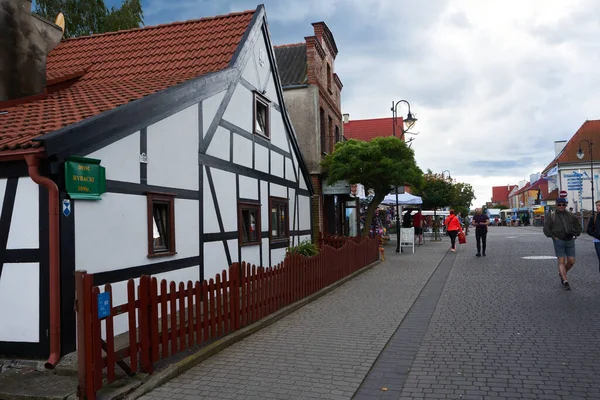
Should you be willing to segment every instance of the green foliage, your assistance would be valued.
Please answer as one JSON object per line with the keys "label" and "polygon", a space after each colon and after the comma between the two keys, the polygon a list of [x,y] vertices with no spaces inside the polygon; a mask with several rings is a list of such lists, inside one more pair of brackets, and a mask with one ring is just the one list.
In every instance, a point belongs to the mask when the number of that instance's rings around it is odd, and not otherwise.
{"label": "green foliage", "polygon": [[440,174],[434,173],[430,169],[423,177],[422,187],[416,191],[416,194],[421,197],[423,202],[422,207],[424,209],[437,209],[437,208],[450,206],[456,197],[456,192],[451,179]]}
{"label": "green foliage", "polygon": [[469,210],[472,202],[475,198],[474,191],[471,185],[467,183],[457,182],[453,184],[454,193],[452,201],[450,204],[455,210],[460,210],[466,216]]}
{"label": "green foliage", "polygon": [[309,239],[301,242],[296,246],[291,246],[286,249],[288,253],[293,253],[298,254],[309,257],[319,255],[319,247],[313,243]]}
{"label": "green foliage", "polygon": [[363,236],[367,235],[371,224],[375,209],[394,186],[410,186],[417,189],[421,184],[422,172],[415,162],[413,150],[407,146],[404,141],[396,137],[378,137],[368,142],[361,141],[352,139],[344,142],[338,142],[334,152],[326,156],[322,164],[328,174],[327,183],[332,184],[338,181],[346,180],[351,184],[361,183],[367,189],[373,189],[375,194],[367,212],[366,222],[363,231]]}
{"label": "green foliage", "polygon": [[65,30],[64,37],[69,38],[113,31],[121,29],[128,29],[140,27],[143,23],[143,14],[140,0],[124,0],[120,9],[115,9],[113,6],[109,11],[106,7],[103,0],[37,0],[36,3],[35,13],[48,20],[54,21],[59,12],[63,12],[65,19]]}

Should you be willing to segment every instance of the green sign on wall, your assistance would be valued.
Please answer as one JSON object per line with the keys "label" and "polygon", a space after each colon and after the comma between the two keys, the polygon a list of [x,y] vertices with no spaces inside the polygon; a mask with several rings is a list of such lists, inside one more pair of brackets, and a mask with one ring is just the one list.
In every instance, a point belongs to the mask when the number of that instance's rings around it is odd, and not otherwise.
{"label": "green sign on wall", "polygon": [[65,184],[67,192],[72,199],[100,200],[102,195],[106,190],[105,168],[99,165],[102,160],[79,157],[69,157],[65,163]]}

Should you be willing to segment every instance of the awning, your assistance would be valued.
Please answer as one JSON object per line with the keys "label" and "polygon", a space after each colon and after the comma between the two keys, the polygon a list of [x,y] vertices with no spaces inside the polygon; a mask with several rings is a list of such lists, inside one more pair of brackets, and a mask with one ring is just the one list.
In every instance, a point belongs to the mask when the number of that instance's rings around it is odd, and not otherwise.
{"label": "awning", "polygon": [[[398,194],[398,205],[419,205],[423,203],[421,197],[412,195],[409,193],[404,193],[402,194]],[[388,194],[381,203],[387,205],[396,205],[396,194]]]}

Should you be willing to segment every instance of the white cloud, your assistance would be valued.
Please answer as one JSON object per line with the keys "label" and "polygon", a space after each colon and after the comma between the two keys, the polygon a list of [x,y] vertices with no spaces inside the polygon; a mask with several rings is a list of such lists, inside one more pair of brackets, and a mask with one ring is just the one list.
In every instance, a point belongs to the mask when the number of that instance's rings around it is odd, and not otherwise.
{"label": "white cloud", "polygon": [[[595,71],[600,63],[600,25],[597,21],[600,5],[597,0],[328,0],[309,0],[302,2],[287,0],[264,0],[274,44],[298,42],[313,34],[310,22],[325,21],[334,35],[339,51],[335,68],[343,83],[342,108],[353,119],[391,117],[390,106],[393,100],[407,99],[420,120],[414,130],[419,133],[412,145],[421,168],[439,172],[450,169],[452,176],[475,186],[478,206],[491,198],[492,185],[514,184],[545,167],[554,157],[554,141],[570,138],[586,119],[600,119],[600,75]],[[178,0],[145,0],[144,10],[146,18],[168,22],[255,8],[258,3],[247,0]],[[160,15],[174,15],[171,20],[160,20]],[[406,114],[406,108],[399,106],[399,113]]]}

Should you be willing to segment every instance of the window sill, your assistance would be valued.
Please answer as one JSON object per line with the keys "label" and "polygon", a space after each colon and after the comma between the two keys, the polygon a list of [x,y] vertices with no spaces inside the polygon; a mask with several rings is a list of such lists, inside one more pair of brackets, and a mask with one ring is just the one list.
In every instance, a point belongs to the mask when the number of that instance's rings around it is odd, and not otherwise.
{"label": "window sill", "polygon": [[274,239],[270,240],[270,247],[274,249],[283,248],[289,247],[290,243],[289,237],[284,239]]}
{"label": "window sill", "polygon": [[269,136],[266,134],[261,132],[255,131],[254,130],[254,134],[259,136],[267,140],[270,140],[270,136]]}
{"label": "window sill", "polygon": [[257,246],[259,246],[261,243],[261,241],[258,241],[256,242],[240,243],[240,247]]}
{"label": "window sill", "polygon": [[150,258],[164,257],[168,256],[172,256],[177,254],[177,252],[160,252],[158,253],[148,254],[147,257]]}

